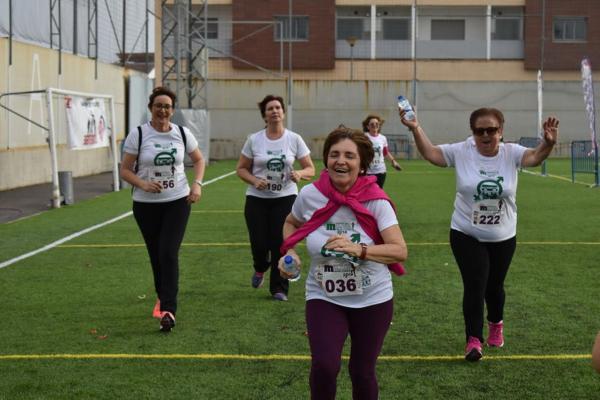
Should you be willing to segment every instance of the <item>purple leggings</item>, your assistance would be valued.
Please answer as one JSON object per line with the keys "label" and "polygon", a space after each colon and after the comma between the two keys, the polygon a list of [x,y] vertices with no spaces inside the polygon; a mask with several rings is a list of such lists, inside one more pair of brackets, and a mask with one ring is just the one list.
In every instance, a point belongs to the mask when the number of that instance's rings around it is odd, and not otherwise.
{"label": "purple leggings", "polygon": [[336,393],[336,381],[341,365],[341,355],[346,338],[350,333],[351,341],[351,350],[349,364],[349,372],[352,382],[353,400],[378,399],[378,386],[375,368],[377,359],[382,347],[385,336],[389,328],[393,313],[393,299],[386,302],[363,308],[352,308],[344,307],[322,300],[309,300],[306,304],[306,319],[312,359],[310,377],[311,399],[315,400],[326,399],[335,399]]}

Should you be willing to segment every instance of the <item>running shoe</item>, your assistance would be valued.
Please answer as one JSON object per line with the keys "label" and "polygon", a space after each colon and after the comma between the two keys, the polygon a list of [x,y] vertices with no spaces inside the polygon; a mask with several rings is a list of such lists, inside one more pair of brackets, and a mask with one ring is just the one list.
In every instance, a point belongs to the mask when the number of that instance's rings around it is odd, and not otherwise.
{"label": "running shoe", "polygon": [[251,283],[253,288],[259,288],[263,285],[264,279],[264,273],[259,272],[255,272],[252,277]]}
{"label": "running shoe", "polygon": [[467,344],[465,350],[465,360],[474,362],[480,360],[482,357],[482,345],[479,339],[475,337],[471,336],[467,339]]}
{"label": "running shoe", "polygon": [[503,334],[503,321],[496,323],[488,322],[489,331],[489,335],[487,341],[487,345],[491,347],[503,347],[504,343]]}
{"label": "running shoe", "polygon": [[170,312],[162,312],[161,314],[162,316],[160,322],[160,331],[165,332],[170,332],[175,325],[175,319],[174,315]]}
{"label": "running shoe", "polygon": [[288,298],[286,294],[282,292],[278,292],[274,294],[273,293],[272,299],[278,301],[288,301]]}
{"label": "running shoe", "polygon": [[161,300],[157,299],[153,309],[152,316],[152,317],[157,319],[161,319],[162,315],[161,316],[160,305],[160,301]]}

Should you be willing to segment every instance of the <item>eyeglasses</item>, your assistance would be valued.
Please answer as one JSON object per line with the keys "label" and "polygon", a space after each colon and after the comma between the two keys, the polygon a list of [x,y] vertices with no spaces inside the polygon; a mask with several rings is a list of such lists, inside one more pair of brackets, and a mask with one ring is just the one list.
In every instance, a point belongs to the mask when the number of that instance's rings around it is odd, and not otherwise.
{"label": "eyeglasses", "polygon": [[163,104],[157,103],[152,105],[156,109],[163,109],[167,111],[171,110],[173,107],[172,105],[168,104]]}
{"label": "eyeglasses", "polygon": [[486,133],[491,136],[492,135],[496,134],[499,130],[501,128],[497,127],[481,127],[479,128],[473,128],[473,134],[477,136],[481,136],[485,133]]}

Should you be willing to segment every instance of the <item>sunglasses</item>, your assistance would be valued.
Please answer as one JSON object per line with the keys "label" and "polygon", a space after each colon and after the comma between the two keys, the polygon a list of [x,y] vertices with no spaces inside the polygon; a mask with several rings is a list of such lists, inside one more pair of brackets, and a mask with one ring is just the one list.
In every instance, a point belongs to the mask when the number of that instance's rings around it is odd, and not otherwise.
{"label": "sunglasses", "polygon": [[498,127],[483,127],[479,128],[473,128],[473,134],[477,136],[482,136],[485,132],[489,135],[493,135],[497,133],[498,132],[500,128]]}

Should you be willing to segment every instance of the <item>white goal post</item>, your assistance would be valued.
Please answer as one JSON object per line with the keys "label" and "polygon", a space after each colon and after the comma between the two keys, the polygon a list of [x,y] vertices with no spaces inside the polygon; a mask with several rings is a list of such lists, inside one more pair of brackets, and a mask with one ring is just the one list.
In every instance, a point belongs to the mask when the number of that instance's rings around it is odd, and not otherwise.
{"label": "white goal post", "polygon": [[50,153],[52,184],[51,204],[53,208],[60,208],[61,202],[59,183],[58,158],[57,153],[57,136],[55,128],[55,120],[53,96],[56,95],[81,97],[87,99],[91,98],[107,100],[110,108],[110,125],[106,127],[110,134],[110,145],[112,157],[113,185],[113,191],[120,191],[120,184],[118,167],[119,161],[119,152],[116,142],[116,124],[114,100],[112,95],[93,93],[88,93],[55,88],[47,88],[42,90],[2,93],[0,97],[15,95],[21,95],[46,94],[46,99],[47,121],[48,126],[44,127],[21,114],[1,104],[1,107],[27,120],[48,132],[48,142]]}

